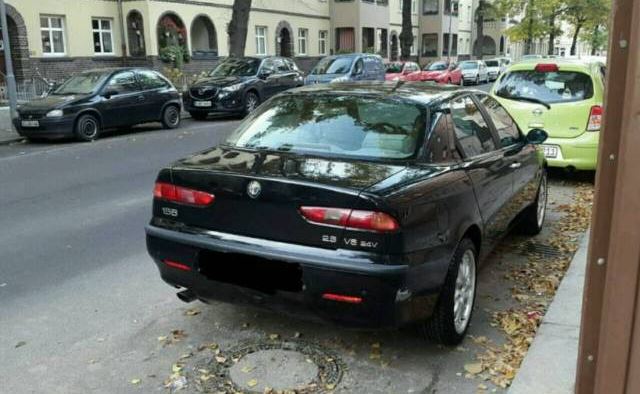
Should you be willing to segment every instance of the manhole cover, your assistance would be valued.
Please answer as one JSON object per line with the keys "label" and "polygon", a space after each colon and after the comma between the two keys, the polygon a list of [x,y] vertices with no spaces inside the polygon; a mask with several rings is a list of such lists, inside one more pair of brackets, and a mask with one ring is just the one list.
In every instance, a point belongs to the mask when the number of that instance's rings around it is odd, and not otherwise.
{"label": "manhole cover", "polygon": [[286,391],[290,390],[300,394],[311,393],[320,393],[333,390],[342,378],[344,369],[342,362],[333,354],[326,349],[316,344],[303,341],[269,340],[247,342],[220,353],[206,364],[196,367],[212,371],[212,379],[199,383],[199,391],[210,392],[244,392],[263,393],[267,387],[276,391]]}
{"label": "manhole cover", "polygon": [[296,351],[276,349],[264,350],[248,354],[243,357],[229,369],[229,378],[240,388],[246,390],[257,390],[261,392],[270,388],[274,390],[298,390],[303,389],[313,382],[318,374],[318,367],[306,356]]}

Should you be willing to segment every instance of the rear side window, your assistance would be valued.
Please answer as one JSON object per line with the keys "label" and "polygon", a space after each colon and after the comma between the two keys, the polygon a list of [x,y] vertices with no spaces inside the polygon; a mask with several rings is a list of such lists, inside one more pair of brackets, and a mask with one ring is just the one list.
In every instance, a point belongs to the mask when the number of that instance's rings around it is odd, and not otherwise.
{"label": "rear side window", "polygon": [[522,137],[516,123],[506,110],[502,107],[498,101],[487,95],[482,95],[478,98],[484,106],[487,112],[491,118],[497,131],[501,146],[506,147],[522,142]]}
{"label": "rear side window", "polygon": [[591,77],[587,74],[580,72],[568,71],[546,72],[539,72],[532,70],[524,71],[513,71],[505,75],[498,83],[495,89],[495,94],[506,99],[513,98],[534,98],[550,104],[586,100],[593,97],[593,85]]}
{"label": "rear side window", "polygon": [[156,73],[152,71],[142,70],[138,72],[138,78],[143,89],[156,89],[168,87],[168,83],[161,77]]}
{"label": "rear side window", "polygon": [[466,157],[472,157],[480,155],[496,150],[495,142],[489,127],[474,101],[468,96],[463,96],[452,101],[450,107],[455,130],[456,137]]}
{"label": "rear side window", "polygon": [[108,84],[108,90],[113,90],[120,94],[134,92],[139,89],[133,72],[128,71],[126,72],[122,72],[117,74],[112,77]]}
{"label": "rear side window", "polygon": [[459,155],[456,149],[451,131],[445,115],[441,113],[435,113],[433,117],[433,124],[427,145],[427,161],[434,164],[443,163],[450,163],[460,159]]}

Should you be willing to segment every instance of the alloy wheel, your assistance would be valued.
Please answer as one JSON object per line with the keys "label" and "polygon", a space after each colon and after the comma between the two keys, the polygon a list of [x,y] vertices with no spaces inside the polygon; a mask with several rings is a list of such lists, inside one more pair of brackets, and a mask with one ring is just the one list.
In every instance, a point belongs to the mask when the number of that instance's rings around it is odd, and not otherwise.
{"label": "alloy wheel", "polygon": [[253,112],[257,107],[258,105],[258,100],[255,94],[248,94],[246,98],[246,105],[245,103],[246,112],[249,113]]}
{"label": "alloy wheel", "polygon": [[465,250],[458,268],[458,272],[455,285],[454,300],[454,326],[457,333],[460,334],[464,333],[469,323],[475,297],[476,277],[476,268],[475,255],[472,250]]}
{"label": "alloy wheel", "polygon": [[172,106],[171,106],[166,109],[165,114],[165,122],[170,126],[176,126],[179,122],[180,119],[179,112],[176,107]]}
{"label": "alloy wheel", "polygon": [[543,175],[540,185],[539,190],[537,201],[536,212],[536,216],[538,227],[541,228],[544,222],[545,217],[546,213],[547,197],[548,196],[547,191],[547,178]]}

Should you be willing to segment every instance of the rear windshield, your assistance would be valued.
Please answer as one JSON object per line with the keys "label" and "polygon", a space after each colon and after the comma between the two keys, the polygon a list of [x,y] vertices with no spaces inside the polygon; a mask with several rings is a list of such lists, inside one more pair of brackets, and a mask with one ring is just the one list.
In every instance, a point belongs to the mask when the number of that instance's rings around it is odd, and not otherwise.
{"label": "rear windshield", "polygon": [[345,74],[349,72],[353,61],[353,57],[340,57],[336,58],[325,58],[320,61],[314,68],[310,74]]}
{"label": "rear windshield", "polygon": [[593,85],[591,77],[585,73],[569,71],[547,72],[538,72],[531,70],[529,71],[514,71],[507,74],[497,83],[495,91],[498,96],[505,98],[532,98],[540,100],[546,103],[558,103],[585,100],[593,97]]}
{"label": "rear windshield", "polygon": [[485,61],[486,65],[489,67],[499,67],[499,62],[496,60],[491,60],[489,61]]}
{"label": "rear windshield", "polygon": [[413,156],[420,139],[422,139],[426,123],[426,109],[419,104],[392,99],[355,96],[317,95],[296,95],[275,98],[264,105],[244,122],[227,140],[227,144],[236,147],[260,150],[281,151],[375,159],[405,159]]}
{"label": "rear windshield", "polygon": [[435,62],[437,63],[432,63],[432,64],[428,66],[427,70],[430,71],[439,71],[446,70],[447,68],[447,64],[443,62]]}

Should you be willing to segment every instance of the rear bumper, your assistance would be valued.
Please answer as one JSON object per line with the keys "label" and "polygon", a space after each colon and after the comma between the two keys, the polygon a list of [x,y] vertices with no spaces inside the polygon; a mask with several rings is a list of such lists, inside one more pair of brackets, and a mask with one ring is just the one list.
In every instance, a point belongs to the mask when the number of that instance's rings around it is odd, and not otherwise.
{"label": "rear bumper", "polygon": [[[325,249],[213,232],[195,234],[148,225],[146,229],[147,248],[159,269],[162,280],[174,286],[190,289],[199,299],[206,301],[216,300],[225,302],[254,304],[309,318],[328,321],[347,326],[362,328],[389,328],[401,326],[413,321],[427,318],[433,310],[441,285],[439,281],[416,284],[414,269],[418,269],[421,275],[425,275],[425,264],[418,267],[403,265],[384,265],[373,262],[369,253]],[[302,285],[297,291],[274,290],[265,292],[214,278],[218,263],[222,267],[239,262],[237,255],[258,257],[261,264],[268,264],[273,261],[279,264],[285,263],[300,268]],[[347,303],[323,299],[325,293],[362,297],[362,303]],[[210,251],[223,252],[217,256],[226,261],[203,261],[202,256]],[[176,261],[189,267],[189,271],[177,269],[166,264],[165,260]],[[260,280],[267,284],[280,278],[264,274]],[[442,267],[433,266],[436,271]],[[246,272],[247,277],[253,272]]]}
{"label": "rear bumper", "polygon": [[44,138],[56,138],[69,137],[74,135],[73,131],[75,118],[74,116],[64,116],[59,118],[47,118],[45,117],[37,119],[39,123],[39,127],[23,127],[21,122],[24,120],[19,117],[14,119],[13,122],[18,134],[25,137]]}
{"label": "rear bumper", "polygon": [[557,159],[547,158],[548,166],[553,167],[558,167],[563,168],[572,167],[578,170],[595,170],[597,165],[597,158],[599,138],[600,132],[586,132],[575,138],[558,138],[550,137],[545,141],[544,145],[556,145],[560,147],[562,157]]}

